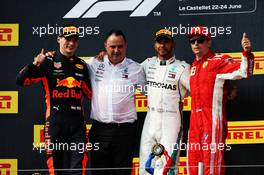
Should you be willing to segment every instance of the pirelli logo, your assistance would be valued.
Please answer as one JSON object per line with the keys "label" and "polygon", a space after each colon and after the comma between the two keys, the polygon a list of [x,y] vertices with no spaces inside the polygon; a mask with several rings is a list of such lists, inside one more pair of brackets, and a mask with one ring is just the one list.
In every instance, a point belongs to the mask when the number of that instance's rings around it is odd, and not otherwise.
{"label": "pirelli logo", "polygon": [[191,98],[189,95],[187,98],[186,96],[183,100],[183,111],[191,111]]}
{"label": "pirelli logo", "polygon": [[33,140],[34,145],[38,145],[39,148],[43,143],[44,145],[44,125],[34,125],[34,142]]}
{"label": "pirelli logo", "polygon": [[[136,92],[134,96],[135,100],[136,110],[138,112],[147,112],[148,103],[147,101],[147,97],[138,92]],[[190,111],[191,109],[191,97],[188,96],[183,99],[183,111]]]}
{"label": "pirelli logo", "polygon": [[[228,122],[228,137],[226,141],[227,144],[249,144],[264,143],[264,121],[242,121],[238,122]],[[179,158],[178,169],[178,175],[187,175],[187,162],[186,164],[187,158],[185,157],[181,157]],[[132,168],[132,172],[131,175],[138,175],[139,173],[139,158],[135,157],[133,160]]]}
{"label": "pirelli logo", "polygon": [[187,175],[187,162],[186,164],[187,158],[185,157],[181,157],[179,158],[178,169],[178,175]]}
{"label": "pirelli logo", "polygon": [[146,112],[147,110],[148,105],[147,101],[147,97],[146,96],[141,94],[142,93],[136,92],[134,96],[135,99],[136,109],[137,112]]}
{"label": "pirelli logo", "polygon": [[228,134],[226,142],[228,144],[251,144],[264,143],[264,121],[242,121],[238,122],[228,122]]}
{"label": "pirelli logo", "polygon": [[6,114],[4,113],[14,114],[18,113],[18,92],[16,91],[0,91],[0,114]]}
{"label": "pirelli logo", "polygon": [[[44,143],[45,139],[44,141],[45,136],[44,125],[34,125],[34,129],[33,127],[34,131],[33,133],[34,137],[33,135],[34,139],[33,137],[33,143],[35,147],[43,147],[45,142]],[[89,129],[90,131],[92,125],[91,124],[87,124],[86,126],[87,130],[86,130],[87,132],[87,136],[89,132]]]}
{"label": "pirelli logo", "polygon": [[[181,157],[179,158],[178,169],[178,175],[187,175],[187,168],[186,159],[187,161],[186,157]],[[131,175],[139,175],[139,159],[138,157],[134,157],[133,160]]]}
{"label": "pirelli logo", "polygon": [[138,157],[134,157],[133,160],[132,164],[132,168],[131,175],[139,175],[139,158]]}
{"label": "pirelli logo", "polygon": [[0,24],[0,46],[18,46],[19,44],[19,25],[17,24]]}
{"label": "pirelli logo", "polygon": [[17,173],[18,167],[18,163],[17,159],[0,159],[0,175],[15,175],[19,174]]}
{"label": "pirelli logo", "polygon": [[[255,75],[260,74],[264,74],[264,52],[253,52],[255,56],[255,62],[253,74]],[[225,53],[229,55],[237,61],[240,62],[241,60],[240,61],[241,55],[240,51],[239,53]]]}

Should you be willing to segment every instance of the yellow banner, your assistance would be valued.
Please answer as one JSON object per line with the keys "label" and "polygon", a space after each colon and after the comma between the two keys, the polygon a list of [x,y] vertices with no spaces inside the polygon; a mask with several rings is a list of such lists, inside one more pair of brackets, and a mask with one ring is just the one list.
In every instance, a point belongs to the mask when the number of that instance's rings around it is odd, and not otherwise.
{"label": "yellow banner", "polygon": [[237,122],[228,122],[228,134],[226,142],[228,144],[251,144],[264,143],[264,121],[241,121]]}
{"label": "yellow banner", "polygon": [[191,98],[189,95],[187,98],[186,96],[183,100],[183,111],[191,111]]}
{"label": "yellow banner", "polygon": [[35,147],[40,147],[45,146],[41,144],[44,144],[44,125],[34,125],[34,129],[33,136],[34,134],[34,139],[33,143]]}
{"label": "yellow banner", "polygon": [[0,24],[0,46],[18,46],[19,44],[19,24]]}
{"label": "yellow banner", "polygon": [[10,113],[14,114],[18,113],[18,92],[16,91],[0,91],[0,113],[2,114],[7,113],[12,114]]}
{"label": "yellow banner", "polygon": [[133,159],[132,168],[131,175],[139,175],[139,158],[138,157],[134,157]]}
{"label": "yellow banner", "polygon": [[15,175],[19,174],[17,173],[18,167],[18,163],[17,159],[0,159],[0,175]]}
{"label": "yellow banner", "polygon": [[[138,92],[136,92],[134,98],[135,96],[135,100],[136,110],[138,112],[147,112],[148,103],[147,102],[147,97]],[[190,111],[191,109],[191,97],[188,96],[183,99],[183,111]]]}
{"label": "yellow banner", "polygon": [[[227,145],[228,144],[251,144],[264,143],[264,121],[240,121],[236,122],[228,122],[228,136],[226,140]],[[34,145],[36,146],[40,145],[44,143],[44,125],[34,125]],[[86,126],[87,130],[87,135],[92,125],[91,124],[87,124]]]}
{"label": "yellow banner", "polygon": [[[255,56],[254,72],[252,73],[255,75],[260,74],[264,74],[264,52],[262,51],[258,51],[260,52],[253,52]],[[240,61],[241,56],[241,52],[236,52],[234,53],[224,53],[229,55],[236,60]]]}
{"label": "yellow banner", "polygon": [[[45,135],[44,129],[44,125],[34,125],[33,140],[34,147],[38,148],[40,147],[44,147],[45,142],[44,141],[44,133]],[[87,131],[86,129],[87,134],[86,132],[87,136],[90,130],[92,125],[91,124],[87,124],[86,127]]]}
{"label": "yellow banner", "polygon": [[147,101],[147,97],[144,95],[138,92],[136,92],[134,96],[135,98],[136,111],[139,112],[147,112],[147,108],[148,104]]}
{"label": "yellow banner", "polygon": [[[181,157],[179,158],[178,169],[178,175],[187,175],[187,169],[186,165],[187,167],[186,160],[187,160],[186,157]],[[139,159],[138,157],[134,157],[133,159],[132,170],[131,175],[139,175]]]}
{"label": "yellow banner", "polygon": [[[226,144],[251,144],[264,143],[264,121],[241,121],[237,122],[228,122],[228,137],[226,140]],[[34,146],[39,147],[38,145],[44,144],[44,125],[34,125]],[[180,159],[178,165],[179,169],[178,171],[178,175],[187,175],[186,161],[186,157],[180,157]],[[131,175],[138,175],[139,173],[139,157],[134,157],[132,167],[132,171]],[[87,129],[87,133],[88,133],[92,125],[90,124],[86,125]],[[1,158],[0,160],[0,170],[1,168]],[[13,164],[16,165],[18,164]]]}
{"label": "yellow banner", "polygon": [[179,158],[178,169],[178,175],[187,175],[187,162],[186,164],[187,158],[185,157],[181,157]]}

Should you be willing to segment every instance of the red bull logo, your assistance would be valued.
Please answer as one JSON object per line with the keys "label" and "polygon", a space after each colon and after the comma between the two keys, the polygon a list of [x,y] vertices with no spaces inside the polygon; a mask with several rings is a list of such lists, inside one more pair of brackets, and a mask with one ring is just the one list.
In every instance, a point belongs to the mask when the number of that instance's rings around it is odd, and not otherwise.
{"label": "red bull logo", "polygon": [[56,87],[58,87],[62,86],[70,88],[77,87],[81,88],[81,80],[80,82],[75,79],[75,78],[72,77],[68,77],[62,80],[58,80]]}
{"label": "red bull logo", "polygon": [[73,89],[72,90],[68,89],[64,92],[61,92],[57,90],[53,90],[52,93],[52,97],[55,98],[70,98],[81,99],[82,97],[82,91],[77,91]]}
{"label": "red bull logo", "polygon": [[[53,98],[74,98],[78,99],[82,98],[82,93],[81,91],[77,91],[73,89],[68,89],[64,92],[62,92],[58,90],[53,90],[52,94]],[[69,88],[73,88],[76,87],[81,88],[81,81],[77,81],[75,78],[71,77],[67,77],[67,78],[60,80],[57,81],[57,83],[56,87],[60,87],[60,86]]]}

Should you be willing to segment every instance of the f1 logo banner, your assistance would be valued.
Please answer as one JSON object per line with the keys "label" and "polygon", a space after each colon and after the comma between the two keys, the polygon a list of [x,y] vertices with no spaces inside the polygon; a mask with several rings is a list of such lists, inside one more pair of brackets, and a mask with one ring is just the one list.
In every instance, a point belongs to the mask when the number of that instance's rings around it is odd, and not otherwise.
{"label": "f1 logo banner", "polygon": [[123,11],[133,11],[130,17],[139,17],[146,16],[162,1],[160,0],[129,0],[109,1],[89,0],[81,0],[62,18],[81,18],[79,17],[86,18],[97,18],[100,14],[104,12]]}

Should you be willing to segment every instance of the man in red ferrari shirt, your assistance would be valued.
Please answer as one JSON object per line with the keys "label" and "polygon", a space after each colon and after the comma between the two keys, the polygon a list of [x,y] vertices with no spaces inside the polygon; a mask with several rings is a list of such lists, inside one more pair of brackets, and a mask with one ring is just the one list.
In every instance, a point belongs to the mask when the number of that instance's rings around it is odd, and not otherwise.
{"label": "man in red ferrari shirt", "polygon": [[249,39],[244,32],[241,42],[243,50],[240,63],[235,62],[229,55],[218,55],[211,51],[211,43],[212,45],[211,35],[205,27],[199,26],[191,29],[191,32],[187,35],[193,52],[196,57],[191,65],[190,82],[190,89],[192,100],[190,125],[188,141],[188,165],[189,175],[198,175],[198,162],[204,162],[204,175],[223,175],[225,171],[223,167],[224,161],[224,149],[226,134],[226,119],[225,104],[227,96],[227,84],[226,80],[235,80],[248,77],[253,74],[254,56],[251,52],[251,44]]}

